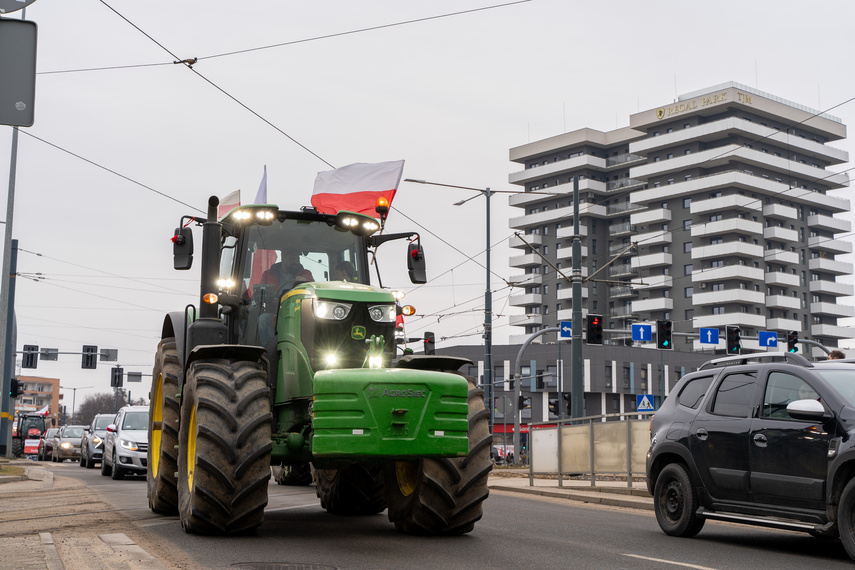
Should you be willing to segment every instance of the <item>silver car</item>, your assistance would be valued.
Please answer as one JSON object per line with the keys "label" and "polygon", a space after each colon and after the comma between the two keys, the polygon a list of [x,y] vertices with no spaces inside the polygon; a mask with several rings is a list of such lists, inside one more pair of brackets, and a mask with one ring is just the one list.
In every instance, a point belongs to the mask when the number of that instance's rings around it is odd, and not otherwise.
{"label": "silver car", "polygon": [[52,453],[52,462],[62,462],[68,459],[72,459],[77,460],[80,455],[80,448],[81,442],[86,426],[78,425],[69,425],[61,428],[54,438]]}
{"label": "silver car", "polygon": [[146,475],[147,470],[148,428],[149,406],[125,406],[118,411],[112,424],[108,426],[104,441],[104,449],[101,464],[101,474],[105,476],[111,475],[114,480],[122,479],[125,474]]}
{"label": "silver car", "polygon": [[114,414],[97,414],[88,427],[81,443],[80,466],[88,468],[94,468],[95,464],[102,461],[103,443],[106,434],[107,427],[113,422]]}

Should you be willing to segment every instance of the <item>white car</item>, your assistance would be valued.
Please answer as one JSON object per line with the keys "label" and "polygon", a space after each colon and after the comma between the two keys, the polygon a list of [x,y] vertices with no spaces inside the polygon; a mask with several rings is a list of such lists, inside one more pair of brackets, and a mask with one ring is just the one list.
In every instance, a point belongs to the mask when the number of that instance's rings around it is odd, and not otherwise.
{"label": "white car", "polygon": [[149,406],[129,406],[124,407],[119,410],[112,424],[108,425],[104,443],[104,449],[101,464],[101,474],[105,476],[111,475],[114,480],[122,479],[125,474],[146,475],[147,469],[148,430]]}

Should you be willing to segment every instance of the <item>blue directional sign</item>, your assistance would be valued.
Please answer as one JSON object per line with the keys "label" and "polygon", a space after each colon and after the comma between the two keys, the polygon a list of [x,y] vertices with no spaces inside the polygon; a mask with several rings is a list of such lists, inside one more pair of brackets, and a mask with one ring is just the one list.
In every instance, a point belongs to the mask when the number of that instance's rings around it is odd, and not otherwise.
{"label": "blue directional sign", "polygon": [[559,338],[572,338],[572,321],[560,321],[560,329]]}
{"label": "blue directional sign", "polygon": [[641,395],[636,396],[637,401],[636,410],[640,412],[645,411],[654,411],[653,399],[652,395],[645,394]]}
{"label": "blue directional sign", "polygon": [[778,344],[777,339],[777,333],[773,331],[758,331],[759,345],[762,347],[777,347]]}
{"label": "blue directional sign", "polygon": [[718,329],[708,328],[700,328],[700,344],[719,344],[719,333]]}
{"label": "blue directional sign", "polygon": [[632,341],[652,341],[652,326],[644,324],[631,324]]}

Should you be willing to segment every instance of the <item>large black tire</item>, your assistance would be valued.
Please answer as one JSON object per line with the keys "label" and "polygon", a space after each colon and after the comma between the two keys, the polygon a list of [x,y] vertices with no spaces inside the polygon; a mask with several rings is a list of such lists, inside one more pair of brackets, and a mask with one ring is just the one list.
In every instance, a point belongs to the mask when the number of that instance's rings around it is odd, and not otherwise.
{"label": "large black tire", "polygon": [[312,482],[312,475],[311,466],[308,462],[304,464],[273,466],[273,476],[277,484],[289,486],[309,486]]}
{"label": "large black tire", "polygon": [[23,455],[23,447],[22,442],[17,439],[12,439],[12,453],[13,457],[18,458]]}
{"label": "large black tire", "polygon": [[159,344],[152,376],[152,382],[150,394],[150,410],[148,431],[147,474],[147,492],[149,507],[153,512],[170,515],[178,514],[177,474],[178,468],[178,426],[180,407],[178,395],[181,366],[175,340],[170,337],[162,340]]}
{"label": "large black tire", "polygon": [[672,463],[663,468],[656,480],[654,491],[654,509],[659,526],[667,535],[681,537],[692,537],[698,534],[703,527],[706,519],[697,516],[698,502],[697,493],[686,468],[682,464]]}
{"label": "large black tire", "polygon": [[491,437],[488,424],[489,412],[485,407],[483,389],[477,388],[474,378],[466,376],[469,383],[469,452],[466,457],[450,459],[437,459],[425,458],[412,462],[402,461],[389,463],[385,470],[385,481],[389,520],[395,524],[397,530],[410,534],[457,535],[470,532],[482,515],[482,503],[488,496],[487,480],[493,464],[490,458]]}
{"label": "large black tire", "polygon": [[270,478],[270,459],[272,448],[272,418],[267,373],[258,363],[220,359],[195,361],[188,369],[182,395],[178,461],[178,491],[180,519],[185,532],[203,534],[234,534],[253,530],[263,522],[263,512],[268,500],[268,482]]}
{"label": "large black tire", "polygon": [[838,519],[837,524],[841,541],[848,555],[855,561],[855,479],[851,479],[846,485],[841,496],[838,511]]}
{"label": "large black tire", "polygon": [[386,502],[384,490],[383,467],[367,464],[351,464],[341,469],[316,469],[313,477],[316,487],[316,493],[320,499],[321,505],[328,513],[339,515],[369,515],[378,513],[386,509]]}

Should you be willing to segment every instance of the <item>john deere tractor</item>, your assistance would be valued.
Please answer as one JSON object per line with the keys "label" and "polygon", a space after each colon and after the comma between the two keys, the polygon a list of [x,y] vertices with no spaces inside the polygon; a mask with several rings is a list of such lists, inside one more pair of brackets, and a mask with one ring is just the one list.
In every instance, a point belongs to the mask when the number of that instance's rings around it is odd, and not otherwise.
{"label": "john deere tractor", "polygon": [[[332,216],[309,208],[287,212],[270,205],[239,206],[218,221],[218,199],[209,199],[206,219],[184,216],[173,238],[175,269],[190,269],[193,258],[193,226],[202,226],[200,303],[166,315],[153,371],[148,456],[148,501],[153,512],[178,515],[186,532],[204,534],[242,533],[262,525],[272,466],[282,484],[314,484],[323,509],[336,515],[369,515],[388,509],[388,518],[402,533],[450,535],[468,533],[481,517],[491,465],[487,409],[474,379],[457,372],[466,359],[425,355],[398,356],[395,335],[397,307],[395,294],[381,285],[376,249],[389,240],[408,239],[407,263],[411,282],[425,283],[424,254],[417,233],[384,234],[376,218],[344,211]],[[370,284],[369,269],[374,266],[377,285]]]}

